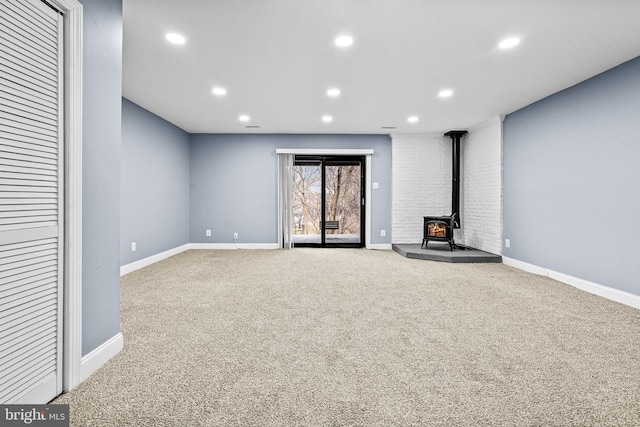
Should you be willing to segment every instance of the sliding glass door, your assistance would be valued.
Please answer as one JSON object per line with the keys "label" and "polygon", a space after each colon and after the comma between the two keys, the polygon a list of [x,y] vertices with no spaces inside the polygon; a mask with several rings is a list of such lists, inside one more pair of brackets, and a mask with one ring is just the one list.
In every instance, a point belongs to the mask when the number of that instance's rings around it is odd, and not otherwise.
{"label": "sliding glass door", "polygon": [[324,174],[325,178],[324,187],[325,192],[324,203],[324,229],[325,245],[348,245],[358,247],[362,246],[362,222],[364,202],[362,195],[362,160],[337,159],[326,159],[324,167]]}
{"label": "sliding glass door", "polygon": [[309,245],[318,245],[322,243],[322,161],[315,159],[308,159],[302,160],[294,159],[293,178],[293,197],[292,201],[293,219],[293,240],[294,246]]}
{"label": "sliding glass door", "polygon": [[330,156],[296,156],[294,163],[293,202],[293,212],[294,232],[293,241],[295,246],[340,247],[364,247],[364,199],[363,194],[364,158],[360,157]]}

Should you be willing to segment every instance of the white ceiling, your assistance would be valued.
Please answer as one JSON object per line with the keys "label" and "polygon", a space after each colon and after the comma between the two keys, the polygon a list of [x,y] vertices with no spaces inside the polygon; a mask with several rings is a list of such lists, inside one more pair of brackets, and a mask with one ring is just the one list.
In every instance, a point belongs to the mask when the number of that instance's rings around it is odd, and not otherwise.
{"label": "white ceiling", "polygon": [[[472,127],[499,115],[507,114],[640,55],[640,0],[171,0],[124,0],[124,49],[123,96],[191,133],[374,133],[441,132]],[[519,36],[522,42],[512,50],[498,50],[497,45],[504,37]],[[179,32],[187,38],[185,45],[173,45],[164,40],[167,32]],[[334,45],[334,39],[341,34],[353,35],[354,45],[341,49]],[[333,100],[325,94],[329,87],[340,87],[342,95]],[[227,88],[227,95],[220,98],[210,92],[215,85]],[[455,92],[451,98],[439,99],[438,92],[447,87]],[[240,114],[250,115],[251,121],[244,124],[237,119]],[[333,123],[322,123],[322,115],[332,115]],[[406,122],[410,114],[420,118],[413,124]],[[395,130],[381,129],[385,126],[396,126]]]}

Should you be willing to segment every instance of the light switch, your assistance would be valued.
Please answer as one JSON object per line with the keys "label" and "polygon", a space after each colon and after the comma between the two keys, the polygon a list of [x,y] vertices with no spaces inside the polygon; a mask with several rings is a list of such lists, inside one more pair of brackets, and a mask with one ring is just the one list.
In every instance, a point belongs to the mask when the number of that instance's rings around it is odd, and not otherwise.
{"label": "light switch", "polygon": [[379,187],[379,183],[377,182],[373,182],[372,184],[372,188],[374,189],[378,189]]}

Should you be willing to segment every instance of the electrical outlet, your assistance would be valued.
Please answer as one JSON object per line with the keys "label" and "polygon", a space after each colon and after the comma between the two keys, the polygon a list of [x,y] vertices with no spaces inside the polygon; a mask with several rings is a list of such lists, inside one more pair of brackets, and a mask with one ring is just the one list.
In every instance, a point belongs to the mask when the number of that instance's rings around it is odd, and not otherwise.
{"label": "electrical outlet", "polygon": [[510,239],[505,239],[505,247],[508,248],[510,247]]}
{"label": "electrical outlet", "polygon": [[131,251],[134,252],[136,251],[137,247],[136,242],[132,242],[131,245]]}
{"label": "electrical outlet", "polygon": [[386,230],[381,230],[380,232],[380,236],[383,237],[387,236],[386,235]]}
{"label": "electrical outlet", "polygon": [[213,234],[212,233],[210,229],[207,229],[206,232],[206,236],[209,237]]}
{"label": "electrical outlet", "polygon": [[236,232],[234,232],[234,240],[237,240],[238,238],[238,233]]}

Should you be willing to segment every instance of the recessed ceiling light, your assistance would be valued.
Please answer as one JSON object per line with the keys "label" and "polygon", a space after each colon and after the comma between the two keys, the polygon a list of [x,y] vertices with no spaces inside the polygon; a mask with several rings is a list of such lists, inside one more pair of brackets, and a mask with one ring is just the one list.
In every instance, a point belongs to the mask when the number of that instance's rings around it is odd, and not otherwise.
{"label": "recessed ceiling light", "polygon": [[449,89],[443,89],[445,90],[441,90],[438,95],[441,98],[447,98],[452,96],[453,95],[453,91]]}
{"label": "recessed ceiling light", "polygon": [[248,122],[250,119],[251,118],[247,115],[241,115],[238,117],[238,121],[239,120],[243,122]]}
{"label": "recessed ceiling light", "polygon": [[408,117],[407,121],[410,123],[415,123],[419,121],[419,118],[416,116],[412,116]]}
{"label": "recessed ceiling light", "polygon": [[332,122],[333,119],[332,116],[326,115],[322,117],[322,121],[326,123]]}
{"label": "recessed ceiling light", "polygon": [[176,44],[184,44],[186,41],[185,37],[179,34],[175,33],[169,33],[164,37],[170,42]]}
{"label": "recessed ceiling light", "polygon": [[222,96],[226,95],[227,92],[225,88],[219,87],[215,87],[212,89],[212,93],[217,96]]}
{"label": "recessed ceiling light", "polygon": [[332,88],[327,91],[327,95],[331,97],[338,97],[341,93],[342,92],[338,89],[336,88]]}
{"label": "recessed ceiling light", "polygon": [[509,38],[502,40],[499,44],[499,48],[502,49],[508,49],[514,47],[519,44],[520,40],[519,38],[515,37],[511,38]]}
{"label": "recessed ceiling light", "polygon": [[334,41],[337,46],[342,47],[347,47],[352,45],[353,43],[353,38],[347,35],[343,35],[338,37]]}

